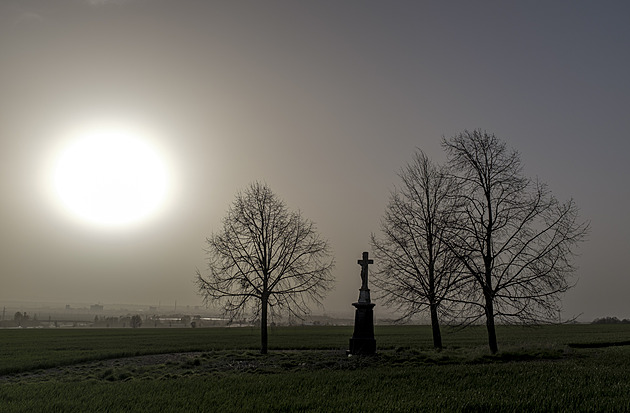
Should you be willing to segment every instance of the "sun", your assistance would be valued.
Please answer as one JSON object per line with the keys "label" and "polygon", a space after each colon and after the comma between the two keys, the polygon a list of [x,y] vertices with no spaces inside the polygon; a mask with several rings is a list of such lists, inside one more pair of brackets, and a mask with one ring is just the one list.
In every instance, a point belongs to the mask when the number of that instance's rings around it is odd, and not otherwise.
{"label": "sun", "polygon": [[103,227],[122,227],[140,222],[156,214],[165,203],[168,186],[168,175],[165,163],[157,150],[141,132],[130,127],[118,125],[98,125],[85,128],[73,134],[60,151],[55,162],[52,182],[56,196],[66,211],[72,216],[86,223]]}

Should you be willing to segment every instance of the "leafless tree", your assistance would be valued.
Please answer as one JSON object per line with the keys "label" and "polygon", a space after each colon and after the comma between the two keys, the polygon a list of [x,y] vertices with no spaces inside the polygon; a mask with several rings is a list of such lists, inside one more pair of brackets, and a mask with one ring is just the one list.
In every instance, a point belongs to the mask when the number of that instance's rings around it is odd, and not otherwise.
{"label": "leafless tree", "polygon": [[556,319],[560,309],[559,304],[560,296],[572,286],[571,276],[575,269],[572,260],[577,244],[583,241],[588,232],[588,223],[579,221],[577,207],[572,199],[565,202],[558,201],[544,183],[524,177],[519,154],[494,136],[483,131],[462,132],[449,140],[443,139],[443,146],[448,154],[450,167],[463,188],[463,216],[444,238],[461,260],[471,279],[467,296],[462,294],[462,302],[480,310],[471,312],[469,322],[485,316],[490,350],[493,354],[498,351],[495,327],[495,318],[510,323],[550,322]]}
{"label": "leafless tree", "polygon": [[142,323],[142,319],[141,319],[140,315],[133,315],[130,319],[130,325],[133,329],[141,327]]}
{"label": "leafless tree", "polygon": [[400,320],[407,319],[428,309],[430,313],[434,347],[441,349],[442,345],[439,316],[450,312],[448,297],[454,294],[461,274],[462,263],[443,241],[442,233],[457,212],[456,203],[460,199],[452,195],[458,194],[457,182],[448,176],[444,168],[434,165],[421,150],[415,154],[414,160],[398,173],[402,183],[401,187],[393,191],[381,223],[382,237],[378,238],[372,234],[371,241],[376,259],[377,269],[374,275],[374,283],[380,289],[387,304],[403,314]]}
{"label": "leafless tree", "polygon": [[260,321],[261,329],[261,353],[266,355],[268,338],[267,329],[268,311],[283,311],[298,317],[308,313],[308,302],[320,303],[324,295],[332,286],[331,270],[334,264],[327,241],[321,239],[317,233],[314,223],[302,217],[301,212],[290,212],[282,201],[265,184],[254,182],[243,192],[238,193],[235,200],[225,216],[221,231],[207,238],[208,274],[204,276],[198,269],[196,280],[199,292],[207,303],[222,305],[226,315],[234,319],[251,310]]}

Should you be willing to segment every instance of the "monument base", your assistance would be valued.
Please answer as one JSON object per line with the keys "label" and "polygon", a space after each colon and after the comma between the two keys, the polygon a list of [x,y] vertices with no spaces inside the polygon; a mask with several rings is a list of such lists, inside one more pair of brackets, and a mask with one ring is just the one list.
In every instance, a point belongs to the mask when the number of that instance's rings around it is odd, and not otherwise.
{"label": "monument base", "polygon": [[354,333],[350,341],[350,347],[348,353],[354,355],[372,355],[376,353],[376,341],[374,337],[373,308],[375,304],[367,302],[358,302],[351,304],[356,308],[355,315]]}

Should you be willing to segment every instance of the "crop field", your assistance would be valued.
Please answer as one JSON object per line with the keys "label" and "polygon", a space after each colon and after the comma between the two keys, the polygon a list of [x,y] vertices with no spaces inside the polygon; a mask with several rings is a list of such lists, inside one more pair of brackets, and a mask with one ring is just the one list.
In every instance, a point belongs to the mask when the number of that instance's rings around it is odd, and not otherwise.
{"label": "crop field", "polygon": [[352,327],[274,327],[269,330],[269,355],[259,355],[259,330],[253,328],[164,329],[58,329],[0,330],[0,412],[81,412],[322,411],[366,412],[371,411],[451,411],[474,412],[551,411],[563,412],[590,411],[630,411],[630,325],[569,325],[534,327],[498,326],[499,353],[491,356],[487,349],[485,330],[482,326],[459,330],[443,329],[444,349],[438,352],[432,348],[431,331],[429,326],[375,326],[378,354],[371,357],[349,357],[345,354]]}

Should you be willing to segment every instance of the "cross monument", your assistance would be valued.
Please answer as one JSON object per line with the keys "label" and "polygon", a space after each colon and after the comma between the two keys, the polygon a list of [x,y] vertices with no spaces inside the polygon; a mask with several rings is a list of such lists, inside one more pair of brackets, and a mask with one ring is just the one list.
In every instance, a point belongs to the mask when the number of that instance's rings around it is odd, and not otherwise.
{"label": "cross monument", "polygon": [[374,261],[372,259],[368,259],[368,252],[363,252],[362,259],[358,260],[358,264],[362,267],[361,273],[362,285],[361,289],[368,289],[368,266],[369,264],[373,264]]}
{"label": "cross monument", "polygon": [[374,336],[373,308],[375,304],[371,303],[370,292],[368,285],[368,265],[373,264],[373,260],[369,258],[368,252],[363,252],[362,259],[357,261],[361,268],[361,279],[362,283],[359,292],[359,301],[351,304],[356,308],[355,315],[354,332],[350,342],[350,348],[347,354],[354,355],[371,355],[376,353],[376,342]]}
{"label": "cross monument", "polygon": [[363,252],[362,258],[356,262],[361,266],[361,276],[362,284],[360,289],[360,293],[358,302],[365,303],[371,303],[370,295],[370,291],[368,287],[368,265],[374,262],[372,259],[368,259],[368,252]]}

